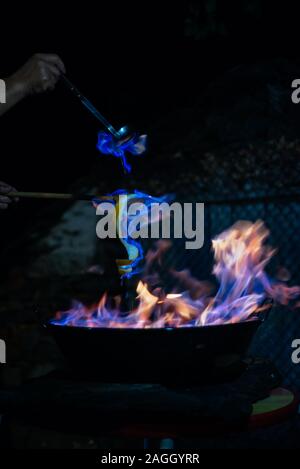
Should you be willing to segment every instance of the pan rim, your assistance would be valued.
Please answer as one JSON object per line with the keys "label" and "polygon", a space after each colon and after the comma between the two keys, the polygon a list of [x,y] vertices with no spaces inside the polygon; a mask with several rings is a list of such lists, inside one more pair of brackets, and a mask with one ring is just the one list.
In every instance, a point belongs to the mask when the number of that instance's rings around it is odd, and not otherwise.
{"label": "pan rim", "polygon": [[202,326],[192,326],[170,327],[145,328],[121,327],[96,327],[78,326],[63,324],[54,324],[50,320],[42,325],[47,329],[61,329],[65,330],[88,331],[100,331],[103,333],[121,333],[125,331],[129,333],[139,333],[142,331],[160,331],[154,333],[161,333],[161,331],[165,331],[168,333],[178,333],[178,331],[197,330],[206,330],[210,329],[223,328],[227,326],[236,327],[242,327],[246,324],[260,324],[264,322],[266,318],[262,315],[257,314],[251,318],[244,321],[236,322],[232,323],[218,324],[214,324]]}

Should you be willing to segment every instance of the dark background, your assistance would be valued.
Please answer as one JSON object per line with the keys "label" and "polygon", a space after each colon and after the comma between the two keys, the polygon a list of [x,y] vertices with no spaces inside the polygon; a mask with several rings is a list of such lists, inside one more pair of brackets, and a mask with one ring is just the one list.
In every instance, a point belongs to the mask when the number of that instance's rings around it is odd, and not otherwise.
{"label": "dark background", "polygon": [[[31,12],[27,3],[22,11],[18,5],[12,12],[4,10],[1,22],[1,49],[0,76],[4,78],[14,71],[36,52],[53,52],[59,54],[65,63],[68,77],[82,90],[117,127],[130,122],[138,129],[147,132],[164,115],[192,104],[211,81],[234,66],[281,56],[297,56],[298,30],[298,17],[294,7],[285,2],[231,1],[204,0],[170,3],[140,2],[138,6],[128,2],[90,2],[65,8],[61,5],[39,3]],[[0,132],[0,148],[1,156],[0,179],[9,182],[20,190],[39,191],[65,191],[76,180],[88,172],[100,156],[95,147],[99,125],[61,85],[50,94],[27,99],[1,119]],[[22,209],[1,214],[1,241],[9,235],[14,237],[17,228],[29,226],[37,208],[43,209],[37,202],[22,202]],[[120,172],[119,162],[103,157],[99,169],[99,179],[112,179],[115,172]],[[155,135],[150,135],[149,146],[155,140]]]}
{"label": "dark background", "polygon": [[[11,16],[8,25],[2,17],[1,32],[1,54],[0,73],[3,78],[16,70],[35,52],[54,52],[60,55],[66,65],[68,77],[83,91],[116,126],[131,122],[144,130],[165,112],[190,104],[210,81],[232,66],[267,58],[297,54],[298,28],[298,18],[294,9],[289,9],[287,2],[272,3],[272,9],[267,2],[236,2],[206,1],[190,2],[186,1],[163,7],[153,2],[143,2],[139,7],[113,2],[103,5],[97,2],[70,8],[67,12],[51,6],[43,11],[43,5],[33,14],[18,12],[17,18]],[[63,88],[59,87],[54,93],[25,101],[1,120],[1,178],[8,178],[22,189],[64,189],[65,185],[84,170],[96,158],[95,143],[98,124]],[[216,4],[212,21],[206,10],[207,6]]]}
{"label": "dark background", "polygon": [[[79,4],[48,4],[40,2],[30,11],[27,2],[22,12],[19,5],[13,5],[14,11],[0,10],[0,77],[4,78],[15,71],[35,52],[58,53],[65,63],[68,76],[117,127],[130,123],[138,130],[149,134],[149,151],[144,159],[134,161],[131,183],[139,185],[141,180],[156,179],[155,193],[168,193],[163,180],[176,180],[182,175],[186,178],[180,184],[193,199],[207,201],[203,195],[211,193],[212,204],[206,210],[207,247],[201,250],[202,262],[192,255],[189,263],[197,276],[207,278],[211,263],[210,239],[239,220],[264,219],[272,234],[271,245],[279,247],[278,264],[288,268],[292,275],[291,285],[299,284],[299,232],[300,208],[293,195],[283,203],[271,198],[272,192],[285,195],[294,184],[299,194],[300,106],[292,105],[290,97],[292,79],[300,78],[299,55],[299,13],[292,2],[210,0],[194,1],[183,2],[142,2],[138,4],[115,2],[86,2]],[[68,191],[83,178],[103,183],[100,189],[106,192],[122,187],[120,163],[115,159],[101,156],[96,149],[98,123],[60,84],[54,92],[27,99],[0,119],[0,178],[25,191]],[[14,244],[15,239],[32,230],[42,237],[65,207],[59,201],[59,207],[53,203],[21,201],[19,205],[0,215],[0,277],[8,277],[7,272],[14,265],[25,270],[39,253],[26,256],[27,241]],[[294,385],[300,382],[299,371],[290,361],[290,344],[299,334],[299,312],[283,310],[281,315],[276,312],[258,338],[253,354],[270,358],[286,377],[285,382]],[[39,305],[46,295],[41,287],[39,296],[34,296],[35,287],[30,280],[22,286],[31,312],[33,298]],[[237,201],[219,205],[225,188],[232,199],[252,196],[250,204]],[[46,279],[45,283],[49,296],[56,297],[55,279]],[[194,114],[192,106],[210,93],[205,110],[199,104]],[[38,219],[44,220],[44,231],[32,228]],[[172,144],[172,150],[160,153],[160,148]],[[16,309],[25,317],[18,303]],[[14,295],[6,288],[9,299]],[[181,159],[175,158],[177,152],[181,153]],[[19,295],[19,303],[24,303],[23,297]],[[150,187],[144,191],[153,193]],[[193,135],[188,135],[191,126]]]}

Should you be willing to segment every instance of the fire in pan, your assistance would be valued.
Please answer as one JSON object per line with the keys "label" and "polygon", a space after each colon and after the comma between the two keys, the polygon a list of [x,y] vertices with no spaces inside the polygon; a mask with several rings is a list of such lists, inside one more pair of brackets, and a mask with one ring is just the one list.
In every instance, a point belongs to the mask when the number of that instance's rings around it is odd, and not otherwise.
{"label": "fire in pan", "polygon": [[197,383],[231,379],[243,370],[243,360],[250,343],[273,301],[286,304],[299,297],[300,287],[288,287],[284,282],[272,279],[265,273],[265,268],[275,251],[264,244],[269,233],[263,222],[241,222],[212,240],[215,258],[214,273],[218,282],[217,291],[213,293],[207,283],[193,278],[188,271],[168,271],[176,282],[176,289],[170,293],[165,293],[163,288],[154,282],[162,263],[162,255],[168,247],[163,241],[159,241],[157,249],[147,254],[146,266],[143,272],[143,280],[137,285],[137,299],[127,312],[122,309],[121,298],[110,299],[105,293],[98,304],[88,307],[76,302],[69,311],[60,312],[46,325],[77,374],[99,379],[106,382],[134,382]]}

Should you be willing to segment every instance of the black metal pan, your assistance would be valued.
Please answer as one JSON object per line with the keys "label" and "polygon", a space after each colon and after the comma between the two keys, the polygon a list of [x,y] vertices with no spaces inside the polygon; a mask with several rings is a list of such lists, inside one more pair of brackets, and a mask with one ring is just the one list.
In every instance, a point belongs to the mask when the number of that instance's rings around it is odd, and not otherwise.
{"label": "black metal pan", "polygon": [[144,329],[94,328],[65,326],[48,323],[46,327],[52,334],[76,375],[104,382],[167,383],[205,383],[213,381],[225,381],[233,378],[244,370],[242,362],[250,343],[262,321],[263,315],[241,323],[195,327]]}

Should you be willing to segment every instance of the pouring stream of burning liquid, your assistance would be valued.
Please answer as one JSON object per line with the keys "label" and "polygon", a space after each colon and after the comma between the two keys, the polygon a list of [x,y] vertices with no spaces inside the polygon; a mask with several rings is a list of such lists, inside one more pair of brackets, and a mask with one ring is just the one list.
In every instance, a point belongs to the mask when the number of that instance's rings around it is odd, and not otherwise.
{"label": "pouring stream of burning liquid", "polygon": [[289,287],[283,282],[276,281],[269,278],[264,270],[276,251],[265,244],[269,232],[261,220],[255,223],[247,222],[239,222],[213,240],[214,262],[213,272],[218,282],[219,286],[217,293],[213,296],[211,287],[205,282],[201,282],[190,275],[189,271],[169,271],[169,275],[176,281],[176,289],[171,293],[165,294],[161,288],[150,287],[157,284],[157,272],[153,271],[153,266],[163,262],[163,256],[170,246],[170,242],[165,240],[157,241],[155,250],[150,250],[146,256],[146,263],[143,274],[143,278],[137,285],[137,305],[132,311],[125,313],[120,310],[121,299],[119,297],[112,299],[105,294],[100,300],[99,304],[91,307],[87,307],[79,303],[73,305],[71,310],[58,313],[52,324],[85,327],[118,328],[144,328],[187,327],[233,323],[249,320],[253,314],[264,311],[263,302],[268,298],[285,305],[294,300],[300,295],[300,287]]}

